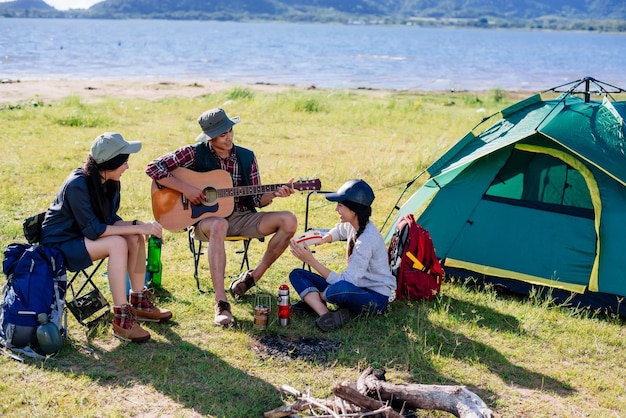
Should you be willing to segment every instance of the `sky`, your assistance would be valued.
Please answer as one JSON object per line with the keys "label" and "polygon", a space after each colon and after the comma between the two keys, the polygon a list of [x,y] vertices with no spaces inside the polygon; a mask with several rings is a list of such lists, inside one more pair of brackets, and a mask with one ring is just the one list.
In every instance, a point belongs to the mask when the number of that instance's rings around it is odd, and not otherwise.
{"label": "sky", "polygon": [[76,9],[80,8],[85,9],[103,0],[43,0],[48,4],[54,7],[59,10]]}
{"label": "sky", "polygon": [[[44,0],[44,2],[55,8],[59,10],[78,9],[86,9],[95,4],[104,0]],[[0,0],[0,2],[6,2],[12,0]]]}

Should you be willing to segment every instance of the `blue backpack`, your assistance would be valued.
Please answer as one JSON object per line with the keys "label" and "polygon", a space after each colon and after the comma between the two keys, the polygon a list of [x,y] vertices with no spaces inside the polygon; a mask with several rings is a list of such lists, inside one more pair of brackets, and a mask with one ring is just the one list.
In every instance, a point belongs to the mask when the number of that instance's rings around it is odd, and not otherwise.
{"label": "blue backpack", "polygon": [[47,316],[47,321],[53,323],[64,335],[63,322],[63,315],[67,283],[66,270],[62,253],[56,249],[39,245],[15,243],[8,245],[4,252],[3,271],[7,278],[7,282],[2,292],[2,296],[0,300],[0,342],[10,348],[17,348],[29,346],[38,347],[36,333],[40,320],[39,315],[43,313]]}

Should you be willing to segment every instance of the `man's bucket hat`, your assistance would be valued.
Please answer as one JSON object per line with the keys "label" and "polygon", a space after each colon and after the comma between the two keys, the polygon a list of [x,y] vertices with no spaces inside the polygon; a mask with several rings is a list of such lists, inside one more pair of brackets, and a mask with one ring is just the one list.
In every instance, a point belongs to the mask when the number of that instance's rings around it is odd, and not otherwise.
{"label": "man's bucket hat", "polygon": [[215,108],[205,111],[198,119],[198,123],[203,131],[196,139],[197,142],[206,142],[226,132],[240,121],[240,117],[236,116],[231,119],[222,108]]}

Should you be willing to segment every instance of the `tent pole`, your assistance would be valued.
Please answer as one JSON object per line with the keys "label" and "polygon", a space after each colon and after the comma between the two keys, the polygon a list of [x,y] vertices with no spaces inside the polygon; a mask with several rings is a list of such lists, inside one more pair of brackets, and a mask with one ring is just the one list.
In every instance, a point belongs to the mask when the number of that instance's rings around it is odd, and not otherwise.
{"label": "tent pole", "polygon": [[[592,82],[598,89],[598,91],[593,93],[599,94],[601,93],[609,97],[613,102],[616,99],[610,93],[624,93],[626,90],[608,83],[602,82],[591,77],[584,77],[584,78],[557,86],[547,90],[542,91],[542,93],[547,92],[564,93],[564,96],[566,96],[583,93],[584,103],[589,103],[592,92],[590,89]],[[585,82],[585,89],[581,92],[575,90]],[[560,88],[566,86],[572,86],[566,91],[561,91]],[[609,91],[608,87],[615,90],[613,91]]]}
{"label": "tent pole", "polygon": [[426,170],[424,170],[421,172],[411,180],[407,183],[404,189],[396,201],[386,218],[383,224],[379,230],[384,232],[384,229],[392,214],[395,210],[399,210],[400,208],[398,205],[400,201],[408,189],[412,186],[414,182],[426,172]]}

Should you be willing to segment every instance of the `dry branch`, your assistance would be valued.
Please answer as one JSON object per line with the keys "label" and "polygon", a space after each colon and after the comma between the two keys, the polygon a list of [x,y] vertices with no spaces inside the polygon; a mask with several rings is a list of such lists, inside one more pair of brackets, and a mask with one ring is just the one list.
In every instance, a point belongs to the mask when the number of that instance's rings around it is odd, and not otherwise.
{"label": "dry branch", "polygon": [[463,386],[426,385],[420,384],[402,384],[398,385],[389,383],[382,380],[380,375],[374,375],[372,368],[367,368],[357,382],[357,390],[369,396],[377,396],[383,401],[389,401],[396,405],[402,406],[407,409],[415,409],[438,410],[446,411],[460,418],[489,418],[493,416],[493,412],[486,405],[481,398]]}
{"label": "dry branch", "polygon": [[359,392],[355,389],[351,387],[346,383],[335,386],[333,389],[333,393],[338,397],[348,401],[366,410],[375,411],[379,413],[381,417],[388,418],[403,418],[402,415],[396,412],[390,407],[389,407],[382,402],[378,401]]}
{"label": "dry branch", "polygon": [[[309,416],[339,418],[372,416],[388,418],[402,418],[402,414],[392,409],[392,405],[401,410],[413,410],[417,409],[446,411],[460,418],[491,418],[494,414],[478,396],[463,386],[426,385],[418,384],[402,384],[398,385],[389,383],[384,380],[384,371],[374,371],[370,366],[359,376],[355,389],[348,381],[333,387],[333,393],[336,397],[334,401],[316,399],[287,385],[282,385],[281,390],[298,398],[297,402],[290,406],[284,406],[265,413],[264,418],[278,418],[290,416],[308,409],[313,414]],[[322,411],[322,415],[313,412],[315,410]]]}

